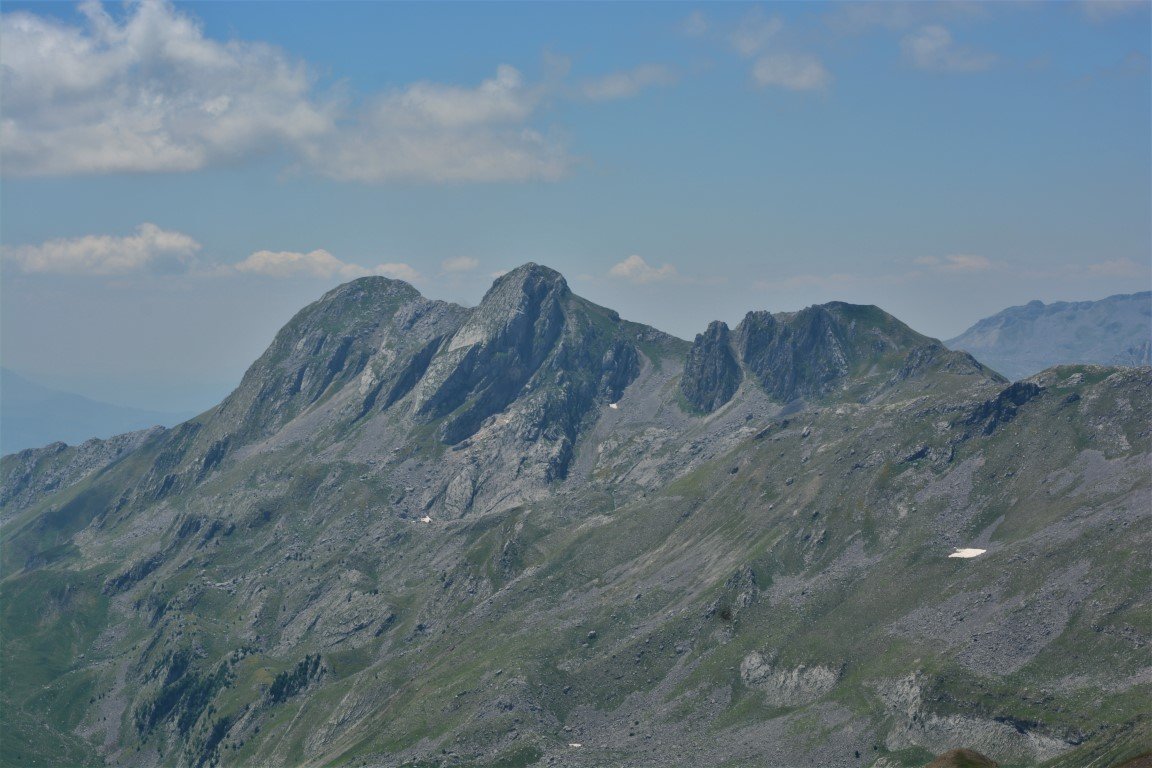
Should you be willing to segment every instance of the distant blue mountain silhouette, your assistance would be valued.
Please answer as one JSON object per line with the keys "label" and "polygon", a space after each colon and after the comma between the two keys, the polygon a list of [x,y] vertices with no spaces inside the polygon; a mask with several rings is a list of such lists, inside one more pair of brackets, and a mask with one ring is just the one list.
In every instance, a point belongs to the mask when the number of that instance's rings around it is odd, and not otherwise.
{"label": "distant blue mountain silhouette", "polygon": [[75,444],[94,437],[105,437],[157,425],[171,426],[195,414],[151,411],[104,403],[77,394],[60,391],[35,383],[6,368],[0,368],[0,454],[6,455],[27,448],[37,447],[58,441]]}
{"label": "distant blue mountain silhouette", "polygon": [[1083,363],[1134,366],[1149,365],[1152,330],[1152,292],[1116,295],[1096,301],[1043,303],[1039,301],[1006,309],[978,322],[962,334],[945,342],[948,347],[969,352],[983,363],[1014,380],[1029,376],[1054,365]]}

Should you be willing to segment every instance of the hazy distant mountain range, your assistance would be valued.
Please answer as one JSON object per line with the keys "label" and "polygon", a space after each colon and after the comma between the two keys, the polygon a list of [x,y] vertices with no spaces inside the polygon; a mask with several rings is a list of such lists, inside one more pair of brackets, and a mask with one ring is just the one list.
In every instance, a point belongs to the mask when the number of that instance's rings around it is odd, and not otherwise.
{"label": "hazy distant mountain range", "polygon": [[[475,309],[427,299],[404,282],[369,276],[338,287],[296,314],[222,403],[177,427],[8,455],[0,466],[1,765],[492,767],[920,768],[942,751],[969,747],[1007,766],[1113,767],[1152,744],[1152,471],[1152,375],[1143,368],[1061,366],[1014,385],[969,355],[920,334],[879,308],[835,302],[790,313],[749,312],[733,329],[718,321],[688,343],[574,295],[560,273],[531,263],[500,277]],[[935,765],[974,765],[962,751]]]}
{"label": "hazy distant mountain range", "polygon": [[945,342],[949,348],[967,351],[984,363],[1015,381],[1057,364],[1149,365],[1152,361],[1152,292],[1116,295],[1096,301],[1042,303],[1038,301],[1006,309],[977,323],[960,335]]}
{"label": "hazy distant mountain range", "polygon": [[148,411],[101,402],[76,394],[56,390],[37,384],[6,368],[0,368],[0,456],[27,448],[40,447],[56,441],[76,444],[94,437],[103,438],[156,425],[170,426],[190,417],[194,413],[175,413]]}

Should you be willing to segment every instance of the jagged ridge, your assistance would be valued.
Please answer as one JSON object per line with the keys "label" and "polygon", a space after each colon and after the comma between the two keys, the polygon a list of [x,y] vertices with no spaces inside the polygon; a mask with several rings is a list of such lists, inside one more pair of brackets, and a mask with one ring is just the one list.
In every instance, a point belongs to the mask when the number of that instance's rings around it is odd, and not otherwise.
{"label": "jagged ridge", "polygon": [[[938,341],[923,336],[876,307],[833,302],[792,313],[749,312],[733,333],[720,321],[713,322],[705,333],[697,336],[689,356],[680,388],[689,402],[701,411],[712,412],[730,400],[745,377],[759,384],[775,401],[788,402],[801,398],[820,398],[842,389],[849,380],[860,389],[857,396],[876,397],[888,385],[944,367],[961,374],[995,377],[967,355],[946,350]],[[860,388],[866,379],[882,377],[879,386]]]}

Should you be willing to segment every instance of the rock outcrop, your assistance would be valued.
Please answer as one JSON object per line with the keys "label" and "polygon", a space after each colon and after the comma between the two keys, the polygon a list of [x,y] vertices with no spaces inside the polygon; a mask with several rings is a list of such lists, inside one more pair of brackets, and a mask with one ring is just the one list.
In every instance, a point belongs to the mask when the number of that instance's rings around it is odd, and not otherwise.
{"label": "rock outcrop", "polygon": [[869,398],[903,382],[924,376],[929,371],[947,370],[959,376],[995,377],[967,354],[949,351],[936,341],[923,336],[876,307],[834,302],[789,313],[749,312],[732,333],[723,322],[712,322],[704,334],[698,335],[687,358],[681,389],[688,402],[701,411],[712,412],[729,401],[745,376],[758,384],[771,398],[783,404],[801,399],[816,400],[844,390],[850,380],[858,387],[857,397]]}
{"label": "rock outcrop", "polygon": [[729,327],[721,321],[713,321],[703,334],[698,334],[686,358],[681,386],[685,398],[696,408],[704,412],[712,412],[729,401],[739,387],[743,374],[732,349]]}

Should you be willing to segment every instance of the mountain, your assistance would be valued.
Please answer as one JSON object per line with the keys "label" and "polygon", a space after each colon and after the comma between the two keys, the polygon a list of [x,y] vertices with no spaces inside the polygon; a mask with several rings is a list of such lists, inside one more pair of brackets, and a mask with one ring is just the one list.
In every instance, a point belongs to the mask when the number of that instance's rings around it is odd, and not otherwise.
{"label": "mountain", "polygon": [[1088,364],[1146,366],[1152,364],[1152,292],[1116,295],[1096,301],[1045,303],[1033,301],[1023,306],[1011,307],[978,322],[959,336],[944,343],[950,348],[967,351],[992,368],[1015,380],[1029,376],[1055,365],[1066,364]]}
{"label": "mountain", "polygon": [[0,453],[6,454],[27,448],[40,447],[52,442],[80,443],[91,438],[103,438],[156,425],[173,425],[193,415],[148,411],[109,404],[41,386],[8,369],[0,369]]}
{"label": "mountain", "polygon": [[876,307],[833,303],[787,314],[751,313],[733,330],[714,322],[690,344],[573,295],[561,274],[530,263],[502,276],[473,310],[424,298],[406,283],[373,276],[338,287],[293,317],[221,405],[179,426],[5,456],[0,465],[1,764],[464,766],[923,766],[945,750],[968,749],[1006,765],[1109,766],[1140,753],[1152,738],[1152,661],[1150,409],[1152,370],[1063,365],[1013,385],[969,356],[919,334]]}

